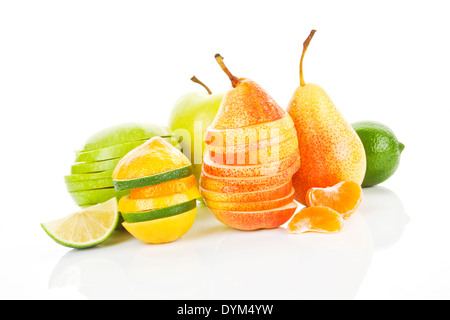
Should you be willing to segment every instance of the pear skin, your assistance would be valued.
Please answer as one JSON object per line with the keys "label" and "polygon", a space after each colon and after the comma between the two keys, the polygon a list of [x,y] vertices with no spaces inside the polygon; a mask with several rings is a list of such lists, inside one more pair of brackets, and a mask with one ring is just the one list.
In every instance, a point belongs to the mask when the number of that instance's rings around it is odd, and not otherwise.
{"label": "pear skin", "polygon": [[302,162],[300,168],[293,177],[293,186],[295,190],[295,200],[306,205],[306,193],[310,188],[317,187],[321,188],[330,187],[342,181],[353,181],[361,185],[365,176],[366,166],[366,159],[364,147],[359,137],[351,126],[344,118],[325,91],[319,86],[315,84],[306,84],[303,79],[302,65],[304,54],[315,31],[314,29],[304,44],[300,72],[301,84],[294,93],[287,110],[294,122],[297,131],[298,145]]}
{"label": "pear skin", "polygon": [[225,95],[214,120],[207,130],[205,140],[207,145],[203,163],[200,184],[202,194],[208,207],[218,220],[236,229],[251,230],[278,227],[287,221],[295,212],[297,205],[293,200],[294,189],[286,190],[284,186],[291,185],[291,178],[300,165],[296,133],[292,119],[274,100],[268,93],[252,80],[234,77],[223,62],[223,58],[218,53],[215,57],[222,69],[229,77],[232,87]]}

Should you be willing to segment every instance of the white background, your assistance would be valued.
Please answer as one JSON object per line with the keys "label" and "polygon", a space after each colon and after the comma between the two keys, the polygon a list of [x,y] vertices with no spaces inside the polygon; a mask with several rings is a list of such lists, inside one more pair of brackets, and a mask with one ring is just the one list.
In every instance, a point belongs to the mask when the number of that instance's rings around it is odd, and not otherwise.
{"label": "white background", "polygon": [[[0,292],[0,299],[185,298],[277,298],[412,299],[450,299],[450,235],[448,134],[450,55],[448,1],[207,1],[60,1],[1,1],[0,6],[0,61],[1,155]],[[298,66],[303,41],[313,27],[318,30],[305,58],[305,80],[323,86],[349,122],[368,119],[380,121],[391,127],[406,146],[399,170],[391,179],[378,188],[366,189],[360,212],[350,220],[341,233],[334,235],[288,235],[283,228],[271,231],[239,232],[225,227],[201,209],[192,230],[176,243],[160,246],[147,246],[126,235],[117,235],[103,246],[88,250],[76,251],[56,245],[44,232],[38,224],[66,216],[76,209],[65,187],[63,176],[69,173],[74,153],[91,134],[110,125],[131,121],[143,121],[165,124],[172,106],[181,94],[202,89],[188,80],[194,74],[216,92],[228,90],[230,83],[213,58],[215,53],[220,52],[235,76],[251,78],[263,86],[284,109],[299,83]]]}

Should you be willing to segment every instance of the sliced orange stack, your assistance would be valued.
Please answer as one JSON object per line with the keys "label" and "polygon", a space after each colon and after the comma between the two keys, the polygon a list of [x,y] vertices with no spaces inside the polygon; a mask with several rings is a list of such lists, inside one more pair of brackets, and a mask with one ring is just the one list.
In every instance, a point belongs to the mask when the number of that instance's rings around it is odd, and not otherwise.
{"label": "sliced orange stack", "polygon": [[216,59],[232,81],[233,89],[227,92],[216,117],[206,133],[206,146],[200,182],[200,190],[209,209],[223,223],[237,229],[250,230],[265,228],[275,228],[287,222],[295,212],[297,205],[293,200],[294,196],[291,179],[300,166],[300,158],[296,133],[292,120],[260,86],[248,79],[238,79],[230,74],[224,65],[221,57],[217,54]]}

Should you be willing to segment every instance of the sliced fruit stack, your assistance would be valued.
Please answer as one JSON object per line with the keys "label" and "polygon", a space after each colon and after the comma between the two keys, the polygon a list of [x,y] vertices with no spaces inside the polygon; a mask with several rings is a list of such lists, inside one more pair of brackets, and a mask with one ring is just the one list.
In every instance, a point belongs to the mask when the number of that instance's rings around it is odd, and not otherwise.
{"label": "sliced fruit stack", "polygon": [[132,235],[143,242],[156,244],[171,242],[181,237],[191,228],[194,221],[197,209],[196,199],[202,196],[197,187],[197,182],[193,174],[191,163],[185,155],[161,137],[154,137],[130,152],[120,160],[112,175],[115,189],[119,192],[128,191],[129,195],[123,196],[119,201],[118,209],[124,220],[122,224]]}
{"label": "sliced fruit stack", "polygon": [[135,148],[141,145],[154,136],[160,136],[181,150],[181,146],[168,128],[152,124],[128,123],[110,127],[99,132],[88,139],[81,151],[76,152],[75,162],[72,166],[71,171],[71,175],[66,176],[65,179],[67,188],[76,204],[84,208],[100,203],[115,197],[119,198],[127,193],[127,191],[117,192],[114,188],[112,177],[113,170],[119,162],[122,157]]}
{"label": "sliced fruit stack", "polygon": [[232,82],[233,88],[226,93],[217,115],[206,133],[205,141],[207,145],[203,163],[200,183],[201,191],[206,204],[213,214],[223,223],[237,229],[250,230],[265,228],[275,228],[287,222],[295,212],[297,205],[293,200],[294,196],[291,179],[300,166],[300,158],[296,133],[293,121],[259,85],[249,79],[238,79],[231,74],[224,64],[221,55],[216,55],[217,60]]}

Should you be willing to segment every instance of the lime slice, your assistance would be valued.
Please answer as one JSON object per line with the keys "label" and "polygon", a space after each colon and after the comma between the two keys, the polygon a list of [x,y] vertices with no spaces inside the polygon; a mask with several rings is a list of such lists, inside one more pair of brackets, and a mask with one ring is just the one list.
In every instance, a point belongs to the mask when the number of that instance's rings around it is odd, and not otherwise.
{"label": "lime slice", "polygon": [[66,183],[78,181],[91,180],[101,179],[110,178],[112,177],[113,170],[107,170],[109,171],[105,171],[96,173],[93,173],[75,174],[64,176]]}
{"label": "lime slice", "polygon": [[116,158],[118,159],[113,159],[109,160],[94,162],[87,162],[77,163],[73,165],[72,164],[71,173],[74,174],[95,173],[104,171],[113,170],[119,162],[121,158]]}
{"label": "lime slice", "polygon": [[192,175],[192,165],[188,165],[183,167],[172,170],[165,172],[141,178],[121,180],[117,180],[113,179],[115,189],[119,191],[121,190],[134,189],[155,185],[170,181],[175,180],[181,179]]}
{"label": "lime slice", "polygon": [[106,240],[115,229],[119,220],[119,215],[117,209],[117,202],[114,197],[106,202],[90,207],[61,219],[46,223],[42,223],[41,225],[47,234],[58,243],[67,247],[80,249],[94,246],[99,244]]}
{"label": "lime slice", "polygon": [[148,221],[165,218],[181,214],[192,210],[196,208],[196,199],[172,206],[164,208],[147,211],[143,212],[139,212],[129,213],[121,212],[123,218],[125,222],[130,223],[135,223]]}
{"label": "lime slice", "polygon": [[105,188],[103,189],[99,189],[80,191],[70,192],[70,194],[74,200],[77,205],[83,205],[97,203],[101,203],[105,201],[114,197],[120,198],[127,193],[122,192],[118,192],[113,188]]}
{"label": "lime slice", "polygon": [[113,183],[112,178],[105,178],[107,179],[102,179],[88,180],[71,182],[67,182],[66,185],[69,192],[79,191],[83,191],[96,189],[100,189],[104,188],[113,187]]}

